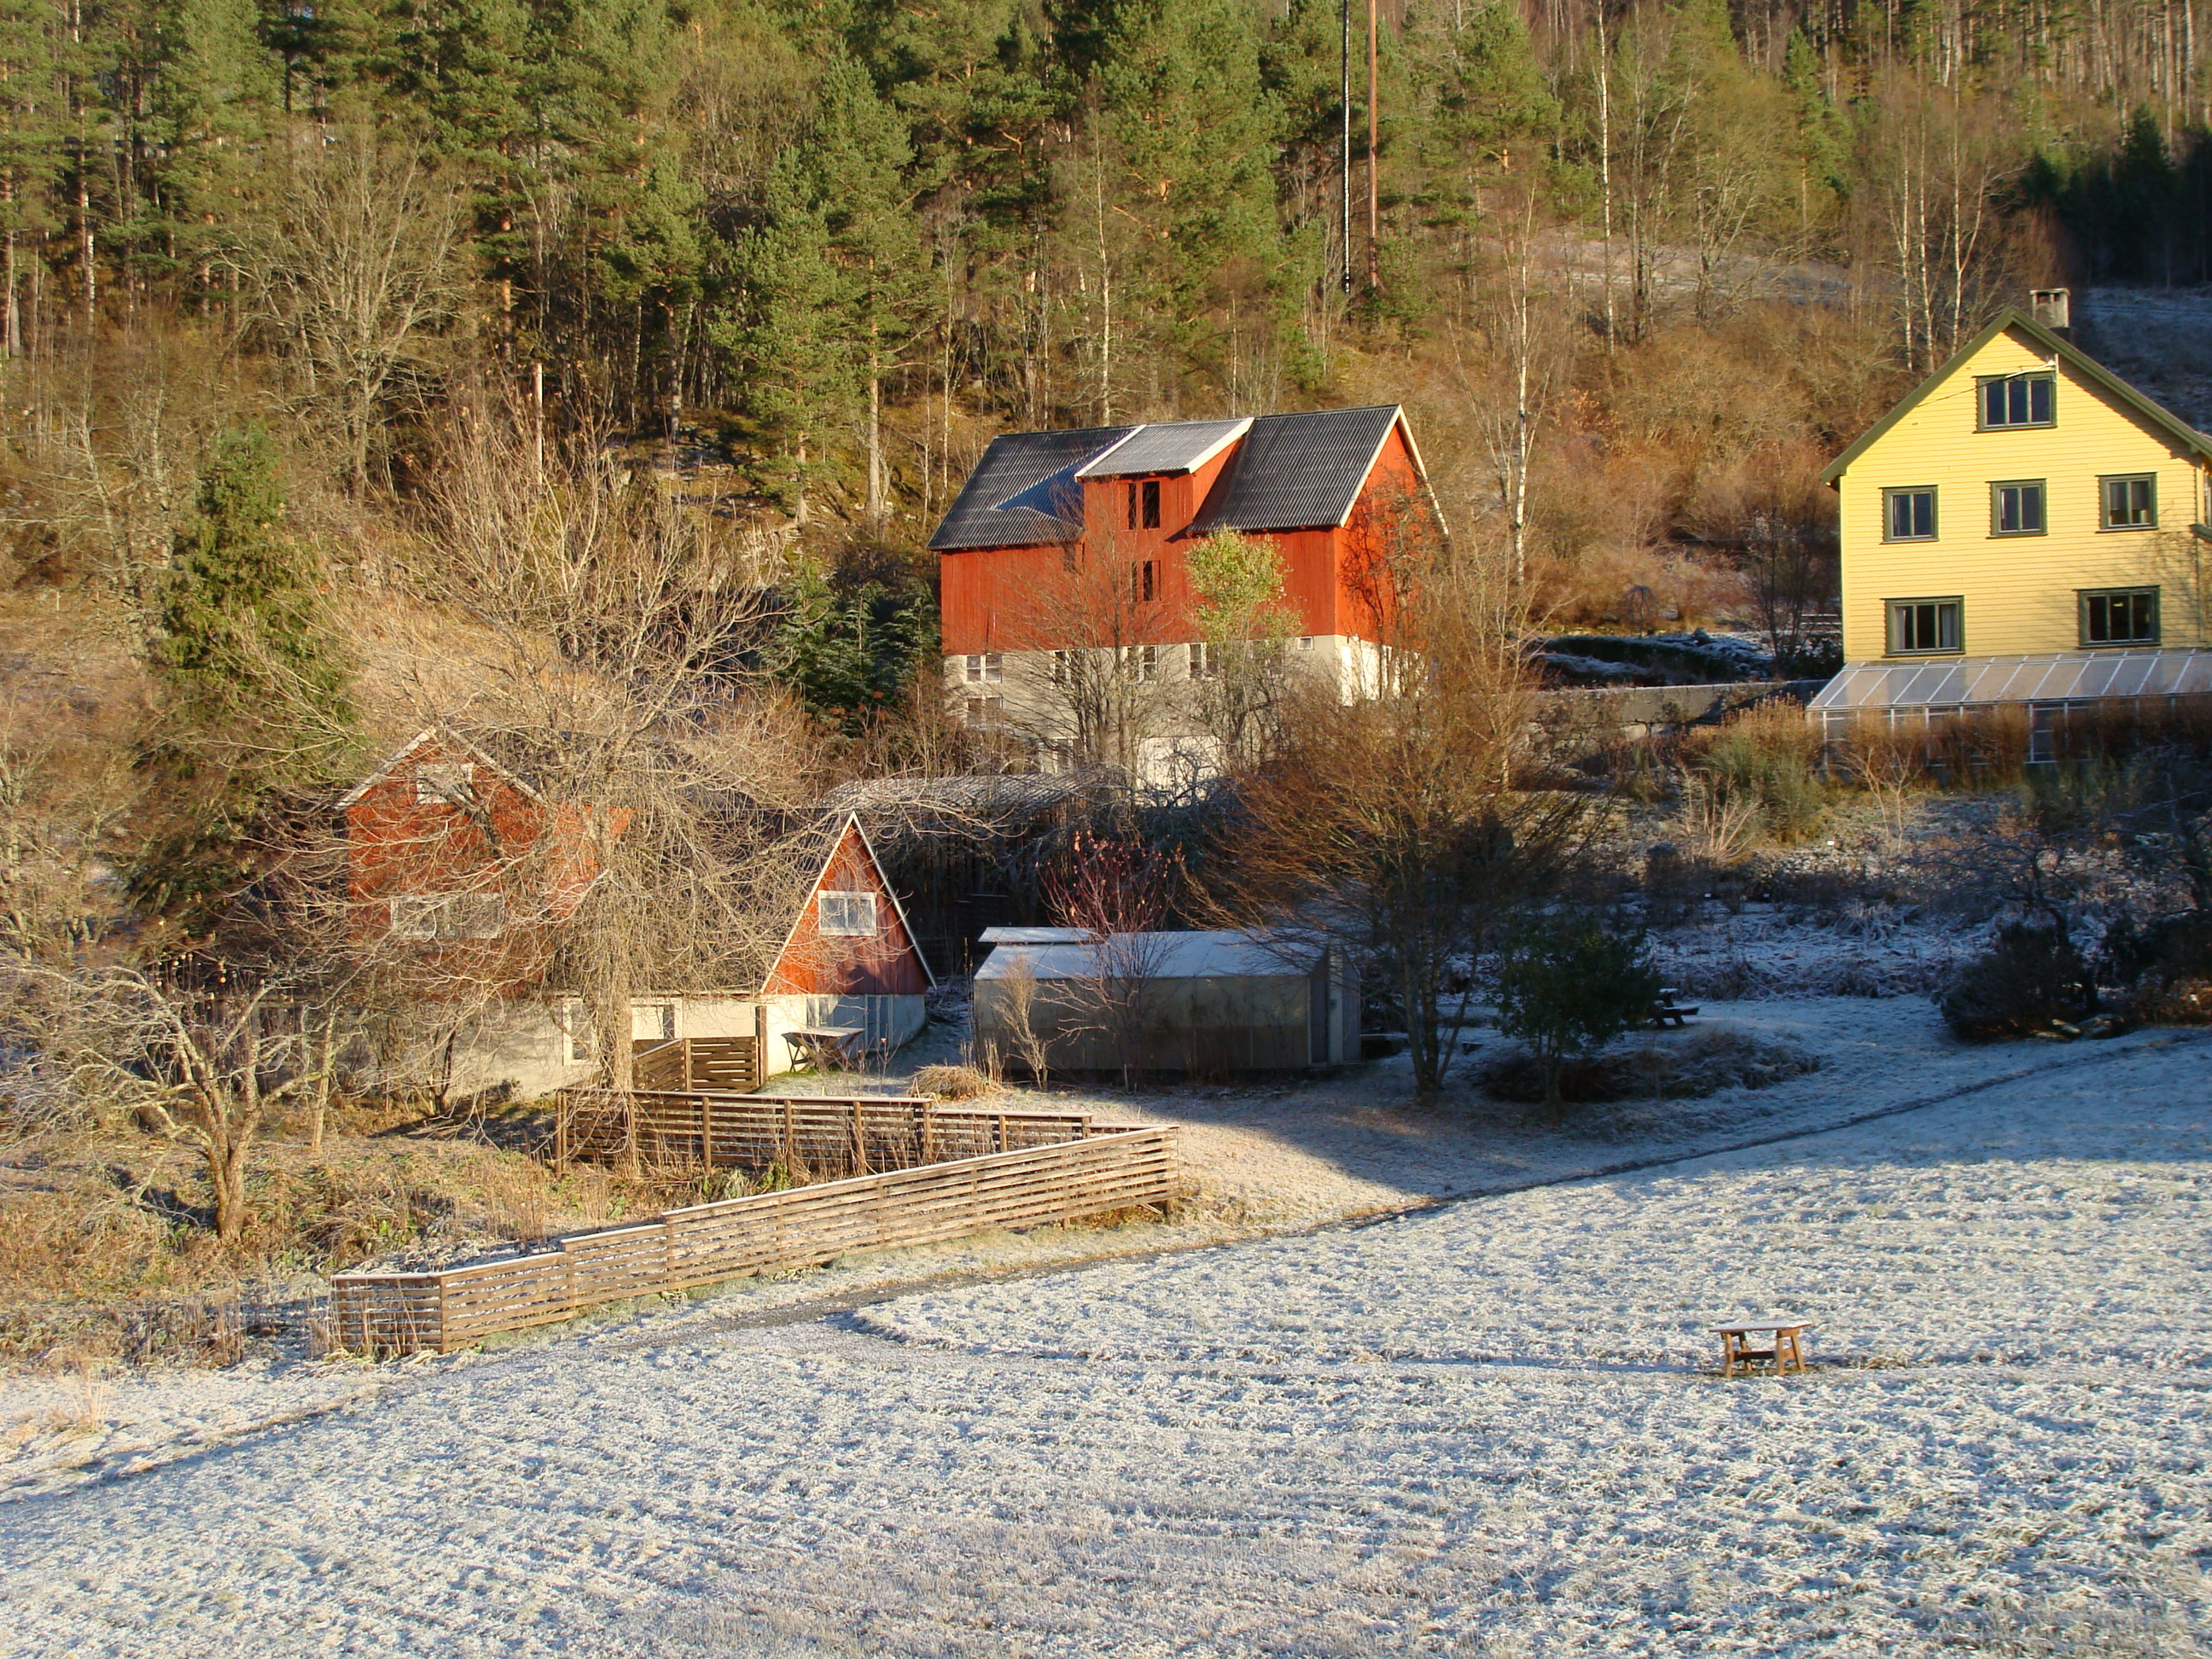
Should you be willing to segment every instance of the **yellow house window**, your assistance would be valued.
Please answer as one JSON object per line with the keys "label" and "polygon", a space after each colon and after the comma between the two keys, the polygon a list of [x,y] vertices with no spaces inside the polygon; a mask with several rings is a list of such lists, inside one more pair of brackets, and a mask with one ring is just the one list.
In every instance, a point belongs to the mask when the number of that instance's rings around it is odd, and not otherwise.
{"label": "yellow house window", "polygon": [[2157,587],[2121,590],[2085,591],[2080,593],[2081,643],[2086,647],[2119,645],[2157,644],[2159,637],[2158,591]]}
{"label": "yellow house window", "polygon": [[2107,530],[2156,527],[2155,477],[2151,475],[2129,477],[2108,477],[2100,480],[2102,504],[2102,527]]}
{"label": "yellow house window", "polygon": [[1992,484],[1991,534],[1999,536],[2045,534],[2045,488],[2042,480],[2000,482]]}
{"label": "yellow house window", "polygon": [[1887,600],[1889,653],[1894,654],[1954,653],[1962,651],[1961,599],[1955,598]]}
{"label": "yellow house window", "polygon": [[1931,540],[1936,537],[1936,491],[1933,487],[1912,487],[1885,490],[1884,540],[1887,541]]}
{"label": "yellow house window", "polygon": [[2055,376],[2047,372],[1984,378],[1978,380],[1979,428],[1999,429],[2021,427],[2050,426],[2055,423]]}

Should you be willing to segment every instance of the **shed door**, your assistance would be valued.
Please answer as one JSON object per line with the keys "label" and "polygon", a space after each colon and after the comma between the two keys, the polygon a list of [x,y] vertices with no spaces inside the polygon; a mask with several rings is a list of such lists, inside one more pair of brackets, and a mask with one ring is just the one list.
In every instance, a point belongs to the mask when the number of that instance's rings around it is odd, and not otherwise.
{"label": "shed door", "polygon": [[1309,1026],[1310,1062],[1315,1064],[1328,1064],[1329,1058],[1329,1022],[1328,1018],[1330,952],[1324,950],[1311,973],[1309,981]]}

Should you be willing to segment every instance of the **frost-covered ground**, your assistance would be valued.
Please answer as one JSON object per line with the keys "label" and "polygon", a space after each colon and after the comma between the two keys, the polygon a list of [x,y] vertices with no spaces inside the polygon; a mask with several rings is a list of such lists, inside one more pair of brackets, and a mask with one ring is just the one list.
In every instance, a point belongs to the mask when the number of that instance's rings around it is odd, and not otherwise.
{"label": "frost-covered ground", "polygon": [[[1075,1655],[2196,1653],[2211,1645],[2212,1310],[2200,1283],[2212,1231],[2212,1040],[2170,1034],[2053,1050],[2063,1066],[1859,1127],[1656,1170],[1455,1205],[1380,1223],[889,1301],[837,1320],[763,1324],[739,1297],[447,1369],[426,1368],[372,1401],[127,1479],[0,1506],[0,1652],[32,1654],[817,1654]],[[1818,1320],[1812,1376],[1723,1382],[1705,1371],[1714,1320],[1763,1310]]]}
{"label": "frost-covered ground", "polygon": [[[2107,1045],[1972,1047],[1950,1042],[1931,1007],[1920,1000],[1830,999],[1707,1005],[1690,1030],[1628,1040],[1674,1046],[1731,1027],[1820,1055],[1820,1071],[1763,1091],[1733,1090],[1702,1101],[1634,1102],[1586,1110],[1568,1124],[1552,1126],[1461,1091],[1434,1111],[1408,1109],[1405,1060],[1272,1086],[1164,1090],[1130,1096],[1055,1089],[1047,1100],[1017,1088],[1002,1097],[1009,1106],[1081,1104],[1104,1116],[1175,1123],[1195,1199],[1170,1222],[996,1234],[727,1285],[699,1309],[659,1311],[654,1323],[758,1316],[812,1302],[852,1303],[922,1280],[1041,1272],[1087,1259],[1176,1250],[1421,1205],[1449,1196],[1504,1191],[1826,1127],[2037,1069],[2101,1065]],[[405,1367],[307,1362],[295,1342],[228,1370],[125,1369],[95,1376],[30,1373],[0,1378],[0,1500],[138,1473],[438,1373],[481,1364],[476,1354],[420,1359]],[[1470,1066],[1497,1046],[1495,1033],[1476,1033]],[[896,1091],[905,1079],[895,1073],[871,1085]],[[833,1076],[819,1086],[850,1088],[851,1079]],[[2119,1046],[2162,1040],[2144,1033]]]}

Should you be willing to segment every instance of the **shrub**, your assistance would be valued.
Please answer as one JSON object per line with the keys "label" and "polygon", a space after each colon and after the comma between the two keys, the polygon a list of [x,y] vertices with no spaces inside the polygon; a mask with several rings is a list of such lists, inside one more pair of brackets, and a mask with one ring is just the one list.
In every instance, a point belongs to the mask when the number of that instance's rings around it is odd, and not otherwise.
{"label": "shrub", "polygon": [[972,1098],[989,1093],[994,1086],[991,1079],[982,1072],[969,1066],[953,1065],[931,1065],[920,1067],[912,1077],[915,1091],[939,1099],[957,1100]]}
{"label": "shrub", "polygon": [[1571,916],[1547,919],[1517,931],[1501,952],[1498,968],[1500,1030],[1527,1043],[1542,1080],[1545,1103],[1555,1108],[1562,1103],[1561,1073],[1568,1060],[1601,1047],[1649,1013],[1662,986],[1641,936],[1609,934],[1592,918]]}
{"label": "shrub", "polygon": [[1810,724],[1799,703],[1779,698],[1737,712],[1718,726],[1697,733],[1689,746],[1692,772],[1716,800],[1756,816],[1760,832],[1786,842],[1802,838],[1817,824],[1826,805],[1826,791],[1817,771],[1822,744],[1822,734]]}
{"label": "shrub", "polygon": [[2212,1024],[2212,913],[2190,911],[2139,927],[2124,915],[2107,929],[2098,963],[2103,981],[2130,991],[2131,1012],[2138,1018],[2159,1024]]}
{"label": "shrub", "polygon": [[1947,1022],[1961,1038],[1990,1039],[2049,1030],[2055,1024],[2081,1019],[2095,1006],[2087,963],[2063,933],[2053,928],[2014,922],[2002,928],[1990,950],[1967,964],[1935,1000]]}
{"label": "shrub", "polygon": [[[1565,1102],[1583,1103],[1701,1098],[1730,1088],[1762,1089],[1819,1069],[1820,1058],[1794,1045],[1763,1039],[1723,1024],[1695,1031],[1685,1040],[1661,1039],[1646,1045],[1568,1061],[1560,1068],[1560,1095]],[[1544,1079],[1533,1055],[1518,1051],[1490,1066],[1482,1078],[1486,1091],[1497,1098],[1533,1103],[1543,1099]]]}

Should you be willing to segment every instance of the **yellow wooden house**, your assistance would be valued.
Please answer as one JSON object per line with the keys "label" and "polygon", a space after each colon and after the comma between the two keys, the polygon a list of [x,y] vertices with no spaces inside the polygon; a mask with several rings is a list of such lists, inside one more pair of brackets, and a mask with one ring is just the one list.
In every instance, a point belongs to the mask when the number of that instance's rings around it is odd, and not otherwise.
{"label": "yellow wooden house", "polygon": [[2039,752],[2071,712],[2124,699],[2160,701],[2212,693],[2212,441],[2051,330],[2016,310],[1990,323],[1841,454],[1823,476],[1839,495],[1844,670],[1814,699],[1813,712],[1833,732],[1867,718],[1893,725],[2007,705],[2030,709]]}

